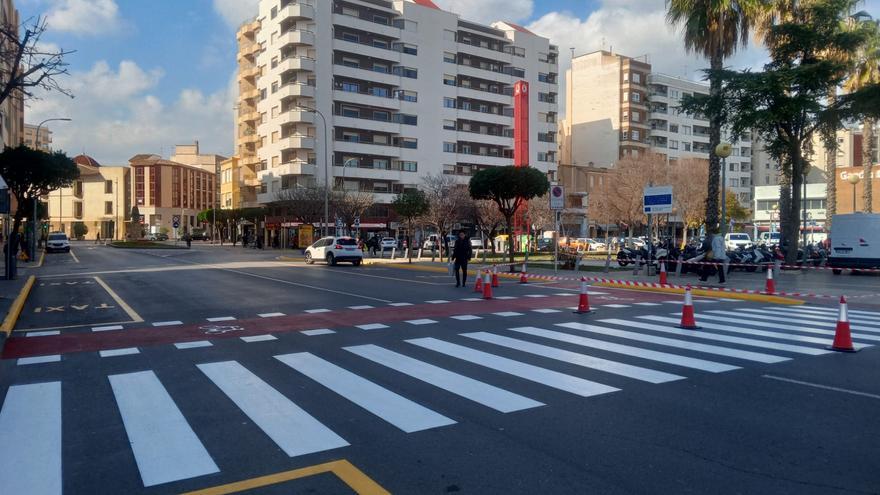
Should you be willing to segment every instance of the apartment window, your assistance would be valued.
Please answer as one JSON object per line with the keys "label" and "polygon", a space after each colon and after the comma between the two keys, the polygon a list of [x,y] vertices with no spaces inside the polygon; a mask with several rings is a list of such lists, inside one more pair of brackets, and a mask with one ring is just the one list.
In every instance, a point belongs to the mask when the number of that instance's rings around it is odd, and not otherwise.
{"label": "apartment window", "polygon": [[358,83],[348,82],[343,82],[339,88],[343,91],[355,93],[359,93],[360,91],[360,86]]}
{"label": "apartment window", "polygon": [[104,206],[105,204],[104,212],[105,210],[105,215],[112,215],[113,213],[113,202],[111,201],[105,201]]}
{"label": "apartment window", "polygon": [[443,60],[447,63],[457,63],[457,58],[455,53],[448,52],[444,52]]}
{"label": "apartment window", "polygon": [[623,81],[629,81],[630,79],[630,73],[628,72],[624,72],[623,75]]}
{"label": "apartment window", "polygon": [[411,78],[415,79],[418,77],[418,73],[417,69],[408,67],[398,66],[394,67],[392,72],[396,75],[403,77]]}
{"label": "apartment window", "polygon": [[770,178],[769,176],[765,176],[765,185],[769,185],[770,183]]}
{"label": "apartment window", "polygon": [[635,110],[632,114],[632,121],[639,122],[640,120],[640,113],[636,111]]}
{"label": "apartment window", "polygon": [[678,149],[679,145],[679,142],[676,140],[669,140],[668,145],[669,148],[672,149]]}
{"label": "apartment window", "polygon": [[390,48],[390,44],[388,41],[384,40],[374,39],[372,43],[373,46],[377,48],[384,49],[388,49]]}
{"label": "apartment window", "polygon": [[372,65],[372,71],[382,73],[387,73],[389,72],[388,67],[387,65],[379,63],[374,62]]}
{"label": "apartment window", "polygon": [[633,102],[639,102],[641,101],[641,97],[640,93],[634,92],[632,92],[632,96],[631,98]]}
{"label": "apartment window", "polygon": [[446,108],[456,108],[456,99],[454,98],[444,97],[443,102],[443,106]]}
{"label": "apartment window", "polygon": [[633,83],[640,84],[641,82],[641,74],[634,72],[631,75],[632,81]]}
{"label": "apartment window", "polygon": [[669,131],[673,133],[678,133],[679,131],[679,126],[676,124],[670,124],[669,127]]}
{"label": "apartment window", "polygon": [[370,89],[369,93],[374,96],[386,98],[390,97],[390,91],[388,88],[380,87],[375,87]]}
{"label": "apartment window", "polygon": [[373,110],[372,118],[373,120],[386,121],[390,121],[391,119],[391,113],[386,111]]}
{"label": "apartment window", "polygon": [[543,73],[539,73],[538,76],[539,81],[542,82],[548,83],[550,82],[550,78],[549,74]]}
{"label": "apartment window", "polygon": [[104,188],[105,194],[112,194],[113,192],[113,181],[111,180],[105,180],[104,184]]}
{"label": "apartment window", "polygon": [[376,169],[383,170],[387,170],[390,168],[390,164],[388,159],[374,159],[373,162],[373,168]]}
{"label": "apartment window", "polygon": [[448,152],[455,153],[456,151],[456,143],[452,142],[444,142],[443,145],[443,150],[444,152]]}
{"label": "apartment window", "polygon": [[409,125],[417,125],[418,118],[414,115],[400,114],[395,114],[395,120],[397,123]]}
{"label": "apartment window", "polygon": [[638,130],[632,130],[631,132],[632,140],[635,141],[640,141],[640,131]]}
{"label": "apartment window", "polygon": [[400,162],[400,169],[401,171],[412,172],[417,172],[417,162],[413,161],[404,161]]}
{"label": "apartment window", "polygon": [[454,120],[444,120],[443,127],[444,129],[449,130],[456,130],[456,121]]}
{"label": "apartment window", "polygon": [[400,137],[402,138],[394,138],[395,145],[402,148],[411,149],[417,149],[418,145],[417,144],[417,139],[413,138],[406,138]]}
{"label": "apartment window", "polygon": [[82,202],[74,202],[74,217],[80,219],[83,217],[83,206]]}
{"label": "apartment window", "polygon": [[683,142],[684,151],[691,151],[691,143],[685,142],[684,144]]}
{"label": "apartment window", "polygon": [[622,94],[622,97],[624,102],[628,102],[629,100],[630,93],[628,92],[626,92]]}
{"label": "apartment window", "polygon": [[418,51],[417,46],[409,44],[403,43],[395,43],[392,45],[394,50],[407,54],[412,55],[417,55]]}
{"label": "apartment window", "polygon": [[393,95],[394,98],[404,101],[413,102],[418,102],[418,96],[417,92],[412,91],[400,90],[394,90]]}
{"label": "apartment window", "polygon": [[179,167],[172,167],[172,208],[177,208],[181,207],[181,171]]}
{"label": "apartment window", "polygon": [[736,170],[736,164],[734,163],[730,163],[729,166],[729,171],[731,172],[735,172]]}
{"label": "apartment window", "polygon": [[342,57],[341,65],[354,68],[360,68],[360,63],[358,59],[346,57]]}
{"label": "apartment window", "polygon": [[358,35],[353,33],[344,32],[343,34],[342,32],[341,38],[346,41],[357,43],[359,43],[360,39]]}
{"label": "apartment window", "polygon": [[770,169],[770,165],[769,163],[765,163],[765,170],[769,170]]}
{"label": "apartment window", "polygon": [[360,135],[356,133],[352,132],[344,131],[342,134],[342,140],[346,142],[351,142],[355,143],[360,142]]}
{"label": "apartment window", "polygon": [[682,132],[682,134],[687,135],[691,135],[692,133],[692,127],[687,125],[683,125],[681,128]]}
{"label": "apartment window", "polygon": [[389,21],[387,17],[379,15],[374,14],[372,18],[372,22],[379,24],[388,25]]}
{"label": "apartment window", "polygon": [[629,119],[629,111],[625,110],[622,113],[622,120],[624,121],[628,121]]}
{"label": "apartment window", "polygon": [[623,140],[628,140],[629,138],[629,133],[627,130],[623,130],[621,134]]}
{"label": "apartment window", "polygon": [[345,117],[358,118],[360,117],[360,112],[358,108],[349,106],[342,106],[341,111],[341,115]]}
{"label": "apartment window", "polygon": [[452,75],[446,74],[444,74],[443,78],[443,82],[445,85],[456,86],[456,77]]}
{"label": "apartment window", "polygon": [[277,7],[272,7],[270,11],[270,17],[271,19],[275,19],[277,16],[277,11],[278,11]]}

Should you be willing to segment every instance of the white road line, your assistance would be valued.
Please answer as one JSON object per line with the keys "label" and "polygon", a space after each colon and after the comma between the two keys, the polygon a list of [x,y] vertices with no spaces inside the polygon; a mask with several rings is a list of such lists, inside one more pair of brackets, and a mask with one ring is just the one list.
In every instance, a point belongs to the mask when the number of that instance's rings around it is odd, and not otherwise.
{"label": "white road line", "polygon": [[9,386],[0,414],[0,465],[0,479],[3,485],[3,492],[10,494],[62,495],[62,393],[60,381]]}
{"label": "white road line", "polygon": [[826,354],[827,350],[811,347],[781,343],[770,341],[746,338],[714,333],[703,330],[687,330],[666,326],[657,325],[635,321],[615,319],[598,320],[602,323],[608,323],[631,328],[648,330],[676,335],[681,337],[702,339],[729,343],[766,349],[770,349],[801,354],[814,355]]}
{"label": "white road line", "polygon": [[724,372],[739,369],[739,367],[721,363],[664,352],[651,350],[622,344],[593,339],[576,335],[533,327],[519,327],[508,329],[517,332],[572,344],[635,357],[714,373]]}
{"label": "white road line", "polygon": [[683,300],[669,300],[665,301],[662,301],[662,303],[668,304],[683,305]]}
{"label": "white road line", "polygon": [[741,350],[689,341],[656,336],[604,327],[573,322],[556,324],[556,326],[621,338],[685,349],[693,351],[725,356],[765,363],[776,363],[790,360],[789,358],[762,353]]}
{"label": "white road line", "polygon": [[707,299],[695,298],[693,302],[698,303],[711,304],[718,303],[718,301],[713,299]]}
{"label": "white road line", "polygon": [[398,307],[410,306],[414,305],[411,303],[403,302],[400,302],[396,303],[390,303],[389,306]]}
{"label": "white road line", "polygon": [[309,309],[304,311],[305,313],[312,314],[327,313],[332,311],[330,309],[322,308],[318,308],[316,309]]}
{"label": "white road line", "polygon": [[357,310],[363,310],[370,309],[374,308],[374,306],[368,305],[360,305],[358,306],[349,306],[348,309]]}
{"label": "white road line", "polygon": [[316,329],[301,331],[300,333],[304,335],[310,336],[314,336],[330,334],[337,333],[330,329],[324,328],[322,329]]}
{"label": "white road line", "polygon": [[464,333],[460,335],[481,341],[532,354],[601,371],[655,384],[684,379],[685,377],[641,367],[617,362],[553,347],[498,335],[485,332]]}
{"label": "white road line", "polygon": [[[710,323],[706,323],[702,314],[700,323],[698,324],[704,328],[749,335],[801,342],[824,345],[828,345],[830,341],[828,338],[811,337],[786,333],[752,329],[729,325]],[[678,324],[680,320],[675,318],[649,315],[645,316],[638,316],[638,318],[662,323]],[[825,354],[831,352],[824,349],[816,349],[815,355]]]}
{"label": "white road line", "polygon": [[[604,292],[590,291],[588,290],[588,295],[606,295],[609,294]],[[571,295],[577,295],[575,294],[568,294]]]}
{"label": "white road line", "polygon": [[[798,316],[816,316],[826,320],[830,318],[835,322],[838,316],[837,312],[833,313],[819,312],[797,308],[789,308],[772,308],[775,310],[780,310]],[[871,325],[880,326],[880,319],[854,314],[848,314],[849,321],[854,322],[867,324]]]}
{"label": "white road line", "polygon": [[548,297],[547,295],[543,294],[529,294],[524,296],[524,297],[531,298],[544,298]]}
{"label": "white road line", "polygon": [[599,383],[510,359],[433,338],[422,338],[418,339],[408,339],[406,342],[431,350],[521,378],[584,397],[588,397],[613,392],[620,389]]}
{"label": "white road line", "polygon": [[[838,307],[816,306],[799,306],[798,309],[808,310],[833,314],[836,315],[839,309]],[[880,319],[880,312],[860,310],[848,308],[848,312],[851,314],[856,314],[877,319]],[[765,307],[765,309],[776,309],[778,308],[770,306],[772,307]]]}
{"label": "white road line", "polygon": [[494,299],[499,300],[510,300],[517,299],[517,297],[511,296],[495,296]]}
{"label": "white road line", "polygon": [[523,313],[514,312],[510,311],[507,311],[503,312],[498,312],[492,313],[493,315],[503,317],[508,317],[523,316]]}
{"label": "white road line", "polygon": [[304,352],[275,356],[275,358],[350,401],[407,433],[455,424],[455,421],[418,404],[336,365],[309,353]]}
{"label": "white road line", "polygon": [[266,313],[258,314],[259,318],[263,318],[282,317],[287,315],[284,313],[278,312],[274,312],[272,313]]}
{"label": "white road line", "polygon": [[450,317],[450,318],[461,321],[466,321],[477,320],[482,319],[482,317],[474,315],[455,315]]}
{"label": "white road line", "polygon": [[[798,323],[806,325],[826,326],[830,328],[834,327],[837,317],[817,318],[806,315],[781,315],[777,312],[746,308],[742,308],[738,311],[751,311],[747,313],[738,313],[738,316],[758,319],[791,323]],[[860,325],[851,323],[850,326],[852,330],[856,330],[875,333],[880,333],[880,327]]]}
{"label": "white road line", "polygon": [[232,321],[236,320],[236,318],[232,316],[224,316],[222,317],[217,317],[207,318],[206,320],[209,322],[217,322],[228,321]]}
{"label": "white road line", "polygon": [[471,297],[469,298],[465,298],[461,299],[461,301],[474,302],[482,301],[484,299],[475,297]]}
{"label": "white road line", "polygon": [[600,306],[602,307],[613,308],[629,308],[630,306],[631,305],[619,304],[604,304]]}
{"label": "white road line", "polygon": [[17,365],[43,364],[44,363],[57,362],[61,361],[61,355],[43,355],[17,359]]}
{"label": "white road line", "polygon": [[209,347],[213,345],[210,341],[201,340],[203,341],[196,341],[179,343],[175,343],[174,346],[178,349],[189,349],[194,348]]}
{"label": "white road line", "polygon": [[572,293],[555,293],[554,296],[573,296],[578,294]]}
{"label": "white road line", "polygon": [[53,330],[49,331],[44,331],[28,332],[24,335],[27,337],[32,337],[51,336],[60,335],[60,331],[56,330]]}
{"label": "white road line", "polygon": [[113,357],[126,355],[139,354],[139,350],[134,347],[130,348],[122,348],[118,349],[106,350],[99,351],[100,357],[104,358],[109,357]]}
{"label": "white road line", "polygon": [[125,328],[121,325],[111,325],[109,326],[105,326],[93,327],[90,329],[94,332],[111,331],[119,330],[123,330]]}
{"label": "white road line", "polygon": [[774,380],[791,383],[817,388],[827,390],[839,392],[876,399],[880,399],[880,395],[836,387],[808,382],[787,378],[770,375],[762,375],[762,377]]}
{"label": "white road line", "polygon": [[[814,328],[801,325],[788,325],[780,323],[761,321],[756,321],[745,317],[746,315],[730,311],[711,311],[709,312],[701,312],[700,317],[701,321],[706,320],[740,324],[755,327],[769,328],[783,330],[788,330],[805,333],[810,333],[820,335],[835,336],[835,330],[830,330]],[[880,341],[880,335],[856,333],[852,333],[851,337],[859,340]],[[716,316],[716,314],[735,316],[735,317]],[[747,315],[751,318],[753,315]]]}
{"label": "white road line", "polygon": [[633,305],[642,306],[659,306],[663,305],[659,303],[647,302],[640,302],[636,303],[633,303]]}
{"label": "white road line", "polygon": [[443,304],[451,302],[447,300],[429,300],[424,302],[431,304]]}
{"label": "white road line", "polygon": [[533,312],[545,314],[558,313],[562,312],[561,311],[561,310],[550,308],[538,308],[540,309],[536,309],[530,310]]}
{"label": "white road line", "polygon": [[256,342],[269,341],[277,340],[276,336],[268,334],[263,335],[249,336],[240,337],[241,340],[248,343]]}
{"label": "white road line", "polygon": [[308,454],[348,446],[349,443],[236,361],[197,364],[200,370],[232,400],[245,414],[290,457]]}
{"label": "white road line", "polygon": [[375,330],[380,329],[389,328],[388,326],[383,324],[377,323],[370,323],[372,324],[368,324],[356,325],[356,328],[358,328],[362,330]]}
{"label": "white road line", "polygon": [[182,321],[176,320],[172,321],[154,322],[152,324],[153,327],[162,327],[169,326],[182,325]]}
{"label": "white road line", "polygon": [[437,323],[437,321],[436,320],[426,319],[417,319],[415,320],[406,320],[405,322],[412,325],[425,325]]}
{"label": "white road line", "polygon": [[347,351],[384,366],[467,399],[504,413],[537,407],[545,404],[526,397],[409,357],[372,344],[344,347]]}
{"label": "white road line", "polygon": [[152,370],[108,376],[143,483],[146,487],[218,472],[219,469],[166,390]]}

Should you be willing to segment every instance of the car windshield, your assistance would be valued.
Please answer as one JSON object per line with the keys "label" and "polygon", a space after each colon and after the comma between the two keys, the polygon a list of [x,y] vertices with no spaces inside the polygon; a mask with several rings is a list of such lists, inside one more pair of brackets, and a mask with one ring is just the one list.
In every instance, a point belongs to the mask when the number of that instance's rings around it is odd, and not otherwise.
{"label": "car windshield", "polygon": [[387,237],[382,239],[382,242],[395,242],[395,239]]}
{"label": "car windshield", "polygon": [[730,234],[730,239],[733,240],[744,240],[748,242],[749,238],[747,234]]}
{"label": "car windshield", "polygon": [[63,240],[67,240],[67,238],[65,234],[50,234],[48,238],[48,240],[53,241]]}
{"label": "car windshield", "polygon": [[351,246],[358,244],[356,240],[352,238],[340,238],[336,241],[338,245]]}

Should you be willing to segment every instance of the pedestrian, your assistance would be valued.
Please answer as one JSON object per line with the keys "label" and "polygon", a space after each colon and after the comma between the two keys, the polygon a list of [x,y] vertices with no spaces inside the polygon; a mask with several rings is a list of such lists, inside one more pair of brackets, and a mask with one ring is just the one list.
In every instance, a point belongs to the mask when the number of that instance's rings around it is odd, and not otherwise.
{"label": "pedestrian", "polygon": [[243,248],[247,248],[248,244],[248,237],[249,237],[247,233],[246,233],[242,235],[242,246]]}
{"label": "pedestrian", "polygon": [[708,235],[704,241],[703,248],[705,250],[708,243],[708,251],[704,262],[714,262],[714,265],[710,264],[704,264],[700,280],[704,282],[707,281],[712,265],[718,269],[719,283],[723,285],[726,281],[726,268],[729,260],[726,254],[726,250],[724,238],[720,233],[715,232]]}
{"label": "pedestrian", "polygon": [[96,245],[100,243],[101,238],[100,233],[97,233],[96,236],[95,243]]}
{"label": "pedestrian", "polygon": [[191,248],[192,237],[191,236],[189,233],[185,233],[184,235],[184,239],[186,243],[188,249]]}
{"label": "pedestrian", "polygon": [[[465,230],[460,230],[454,244],[451,258],[454,263],[453,267],[456,280],[456,287],[465,287],[467,284],[467,266],[468,262],[472,257],[473,253],[470,241],[467,237]],[[461,269],[461,276],[458,274]]]}

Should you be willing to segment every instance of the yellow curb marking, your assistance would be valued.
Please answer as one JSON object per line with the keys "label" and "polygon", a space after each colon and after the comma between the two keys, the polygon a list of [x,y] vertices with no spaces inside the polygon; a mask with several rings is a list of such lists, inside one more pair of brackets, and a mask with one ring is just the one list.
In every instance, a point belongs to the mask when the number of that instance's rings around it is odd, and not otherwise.
{"label": "yellow curb marking", "polygon": [[42,266],[43,264],[46,252],[44,250],[41,254],[38,264],[35,266],[38,268]]}
{"label": "yellow curb marking", "polygon": [[9,336],[19,317],[28,296],[35,282],[35,276],[31,275],[28,278],[25,284],[22,288],[19,294],[13,302],[0,328],[0,330]]}
{"label": "yellow curb marking", "polygon": [[[732,292],[714,291],[698,289],[692,289],[691,291],[694,296],[699,296],[715,298],[725,298],[786,305],[803,305],[806,301],[785,297],[760,294],[751,294]],[[682,294],[686,291],[682,288],[643,287],[607,282],[597,282],[590,285],[604,287],[626,289],[637,291],[658,292]]]}
{"label": "yellow curb marking", "polygon": [[204,489],[188,492],[182,495],[226,495],[240,492],[325,473],[333,473],[359,495],[390,495],[390,493],[346,460],[339,460],[288,471],[273,474]]}

